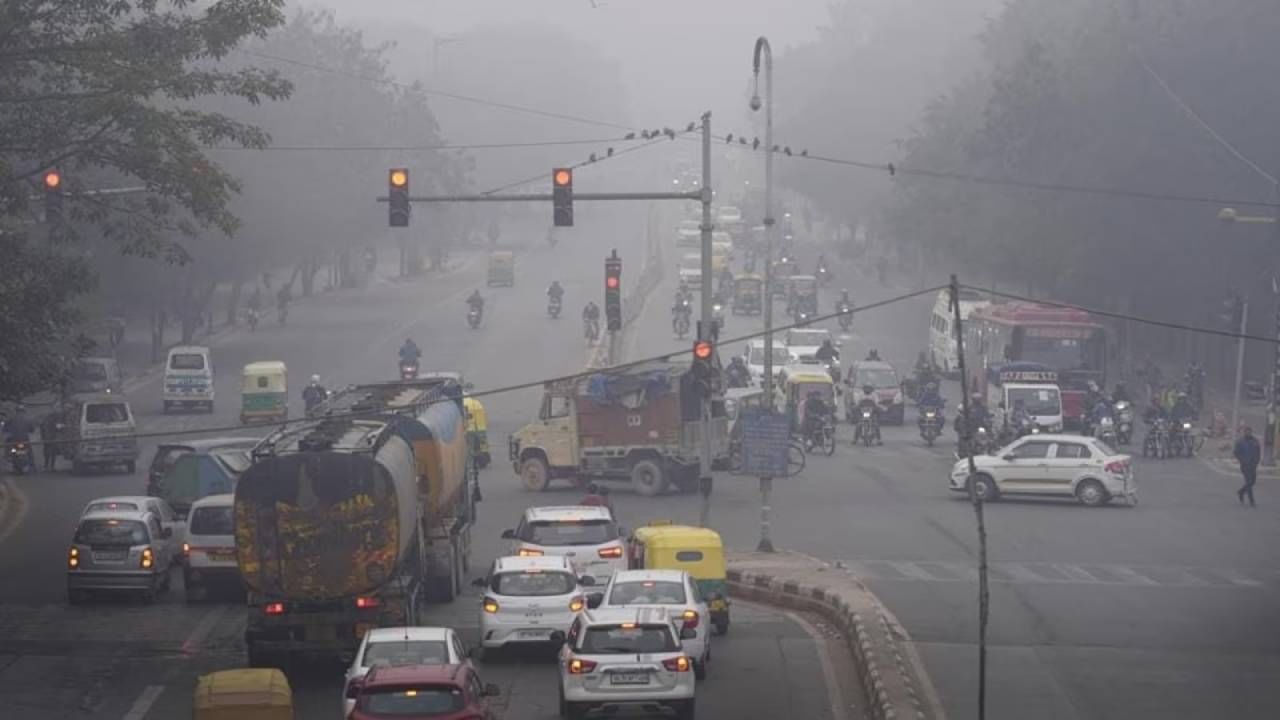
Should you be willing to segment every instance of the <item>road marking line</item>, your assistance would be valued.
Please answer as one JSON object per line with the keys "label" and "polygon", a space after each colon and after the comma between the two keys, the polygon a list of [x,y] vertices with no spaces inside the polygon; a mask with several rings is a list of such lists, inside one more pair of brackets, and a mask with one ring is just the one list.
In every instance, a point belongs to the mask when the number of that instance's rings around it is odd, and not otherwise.
{"label": "road marking line", "polygon": [[887,561],[888,565],[901,574],[910,578],[925,581],[939,581],[942,580],[931,575],[923,569],[913,563],[907,562],[901,562]]}
{"label": "road marking line", "polygon": [[1125,584],[1151,586],[1158,584],[1154,580],[1138,573],[1132,569],[1126,566],[1116,565],[1106,565],[1103,569],[1118,576],[1123,579]]}
{"label": "road marking line", "polygon": [[834,665],[830,656],[829,643],[829,638],[825,637],[805,619],[792,611],[782,610],[782,614],[797,623],[811,639],[814,643],[821,667],[834,720],[844,720],[850,717],[850,707],[846,702],[843,693],[843,689],[835,673]]}
{"label": "road marking line", "polygon": [[151,708],[164,690],[164,686],[154,685],[145,687],[127,713],[123,716],[123,720],[143,720]]}
{"label": "road marking line", "polygon": [[1018,580],[1026,582],[1047,583],[1053,582],[1053,579],[1038,575],[1029,568],[1019,564],[1001,564],[1000,568],[1014,580]]}
{"label": "road marking line", "polygon": [[182,653],[192,655],[199,651],[201,644],[226,612],[229,606],[223,604],[213,609],[205,615],[182,644]]}
{"label": "road marking line", "polygon": [[1051,564],[1050,566],[1069,578],[1073,581],[1096,584],[1103,582],[1088,572],[1083,568],[1079,566],[1071,564]]}
{"label": "road marking line", "polygon": [[1249,587],[1261,587],[1263,583],[1246,577],[1230,568],[1207,568],[1208,571],[1216,574],[1224,578],[1234,585]]}

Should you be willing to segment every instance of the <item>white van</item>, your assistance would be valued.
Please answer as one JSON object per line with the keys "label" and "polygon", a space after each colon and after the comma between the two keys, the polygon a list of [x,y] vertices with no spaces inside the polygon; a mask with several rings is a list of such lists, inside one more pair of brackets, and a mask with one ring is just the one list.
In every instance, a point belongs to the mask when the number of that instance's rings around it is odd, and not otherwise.
{"label": "white van", "polygon": [[234,532],[234,494],[218,494],[201,498],[192,504],[188,518],[186,541],[183,546],[184,563],[183,568],[184,588],[189,600],[196,587],[209,588],[213,586],[239,588],[241,581],[237,562]]}
{"label": "white van", "polygon": [[211,414],[214,408],[214,371],[209,348],[201,346],[178,346],[169,350],[165,368],[162,394],[163,410],[167,414],[172,408],[193,407],[203,406]]}
{"label": "white van", "polygon": [[[954,330],[954,313],[950,306],[950,290],[944,289],[939,292],[931,314],[928,347],[930,356],[934,364],[941,369],[944,376],[951,377],[958,377],[958,347]],[[973,290],[961,289],[959,293],[961,321],[967,321],[973,311],[991,304],[989,300],[981,294]]]}

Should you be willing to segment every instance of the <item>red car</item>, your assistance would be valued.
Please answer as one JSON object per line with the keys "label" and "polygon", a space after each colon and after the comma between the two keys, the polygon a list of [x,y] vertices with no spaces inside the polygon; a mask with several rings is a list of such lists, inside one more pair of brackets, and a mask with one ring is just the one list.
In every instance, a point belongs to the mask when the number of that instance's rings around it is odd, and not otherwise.
{"label": "red car", "polygon": [[494,720],[495,716],[489,705],[489,698],[499,695],[498,685],[481,683],[476,671],[467,664],[450,665],[376,666],[361,680],[352,682],[347,689],[348,697],[355,700],[355,706],[346,720],[378,720],[390,718],[401,720]]}

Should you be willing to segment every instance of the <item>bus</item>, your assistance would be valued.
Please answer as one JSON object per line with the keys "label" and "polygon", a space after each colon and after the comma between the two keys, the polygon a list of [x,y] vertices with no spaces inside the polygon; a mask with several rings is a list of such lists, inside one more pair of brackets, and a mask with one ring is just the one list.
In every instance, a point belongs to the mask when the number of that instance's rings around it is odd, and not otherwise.
{"label": "bus", "polygon": [[1097,383],[1099,389],[1106,387],[1108,345],[1106,328],[1085,311],[1026,302],[1009,302],[977,308],[964,325],[965,359],[971,375],[979,378],[980,390],[985,394],[991,373],[998,374],[1002,365],[1015,362],[1037,363],[1056,373],[1061,392],[1064,423],[1069,428],[1080,427],[1086,410],[1085,399],[1090,381]]}
{"label": "bus", "polygon": [[[956,336],[953,328],[954,314],[950,306],[950,290],[944,289],[939,292],[931,314],[928,345],[930,358],[935,366],[941,369],[945,377],[958,378],[958,361]],[[975,310],[992,304],[984,296],[974,290],[960,289],[959,294],[961,323],[967,320]]]}

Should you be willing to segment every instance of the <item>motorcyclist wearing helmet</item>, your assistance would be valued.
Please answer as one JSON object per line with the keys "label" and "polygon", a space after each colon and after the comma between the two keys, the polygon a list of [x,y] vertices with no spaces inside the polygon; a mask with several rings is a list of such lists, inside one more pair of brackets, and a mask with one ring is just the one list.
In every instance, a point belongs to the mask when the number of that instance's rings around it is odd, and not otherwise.
{"label": "motorcyclist wearing helmet", "polygon": [[[871,410],[872,433],[876,444],[882,444],[879,423],[880,409],[874,386],[868,384],[863,386],[856,406],[859,412],[859,419],[863,410]],[[854,441],[856,442],[860,439],[859,435],[861,431],[860,427],[855,432]]]}
{"label": "motorcyclist wearing helmet", "polygon": [[866,361],[870,362],[874,361],[877,362],[881,360],[877,349],[871,348],[865,360]]}
{"label": "motorcyclist wearing helmet", "polygon": [[402,362],[407,363],[417,363],[422,354],[420,349],[412,338],[407,338],[399,351],[399,355]]}
{"label": "motorcyclist wearing helmet", "polygon": [[317,374],[313,374],[310,378],[310,383],[302,390],[302,395],[306,412],[310,413],[328,398],[328,391],[321,383],[321,377]]}
{"label": "motorcyclist wearing helmet", "polygon": [[745,388],[750,386],[751,382],[750,372],[744,360],[741,356],[734,356],[725,371],[727,384],[731,388]]}
{"label": "motorcyclist wearing helmet", "polygon": [[679,304],[683,300],[691,300],[692,294],[686,280],[681,277],[676,294],[676,303]]}
{"label": "motorcyclist wearing helmet", "polygon": [[681,318],[688,323],[692,314],[692,308],[687,297],[686,298],[677,293],[677,297],[672,309],[672,325],[674,333]]}
{"label": "motorcyclist wearing helmet", "polygon": [[853,302],[849,296],[849,291],[846,289],[842,289],[840,298],[836,302],[836,309],[838,313],[845,314],[850,312],[854,307]]}
{"label": "motorcyclist wearing helmet", "polygon": [[564,291],[558,280],[553,280],[553,281],[547,291],[548,298],[557,304],[561,302],[564,292]]}
{"label": "motorcyclist wearing helmet", "polygon": [[485,302],[478,289],[475,289],[471,295],[465,300],[471,310],[483,311],[484,304]]}
{"label": "motorcyclist wearing helmet", "polygon": [[940,394],[939,388],[937,382],[929,382],[924,385],[920,393],[917,403],[921,408],[941,408],[945,403]]}
{"label": "motorcyclist wearing helmet", "polygon": [[1132,402],[1127,391],[1126,385],[1122,382],[1118,382],[1114,388],[1111,400],[1113,404],[1123,402],[1130,403]]}
{"label": "motorcyclist wearing helmet", "polygon": [[599,324],[600,312],[599,308],[593,301],[589,301],[582,311],[582,318],[584,323],[589,329],[589,333],[593,338],[599,336]]}
{"label": "motorcyclist wearing helmet", "polygon": [[820,254],[817,259],[815,267],[815,275],[820,275],[827,272],[827,262],[824,255]]}
{"label": "motorcyclist wearing helmet", "polygon": [[825,339],[814,355],[815,359],[823,363],[827,363],[833,360],[838,360],[840,357],[840,353],[834,346],[830,339]]}
{"label": "motorcyclist wearing helmet", "polygon": [[1195,418],[1196,412],[1189,399],[1187,393],[1183,392],[1178,392],[1174,404],[1169,413],[1174,422],[1179,424],[1185,421]]}

